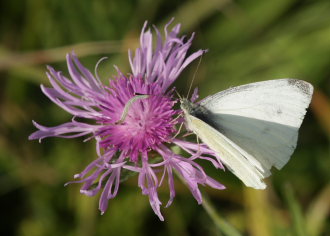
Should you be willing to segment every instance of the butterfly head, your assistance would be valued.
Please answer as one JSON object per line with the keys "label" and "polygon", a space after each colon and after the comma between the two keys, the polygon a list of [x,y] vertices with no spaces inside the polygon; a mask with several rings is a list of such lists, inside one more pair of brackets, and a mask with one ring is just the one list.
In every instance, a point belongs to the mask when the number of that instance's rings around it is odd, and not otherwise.
{"label": "butterfly head", "polygon": [[182,110],[185,114],[190,114],[192,112],[193,108],[193,105],[195,105],[186,98],[180,98],[180,104],[181,102],[180,106]]}
{"label": "butterfly head", "polygon": [[182,97],[175,89],[175,91],[177,94],[179,98],[180,103],[180,107],[184,113],[186,116],[186,114],[190,114],[190,113],[192,110],[192,108],[194,104],[188,100],[189,99]]}

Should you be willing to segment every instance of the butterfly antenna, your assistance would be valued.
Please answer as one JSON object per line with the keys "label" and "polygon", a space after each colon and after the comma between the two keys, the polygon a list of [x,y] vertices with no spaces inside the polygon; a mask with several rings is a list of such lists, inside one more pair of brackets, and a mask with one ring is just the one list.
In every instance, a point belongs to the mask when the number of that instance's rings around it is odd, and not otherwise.
{"label": "butterfly antenna", "polygon": [[175,88],[175,91],[180,100],[182,100],[182,97],[181,96]]}
{"label": "butterfly antenna", "polygon": [[192,86],[194,81],[198,70],[202,59],[203,54],[202,54],[199,59],[199,61],[195,71],[193,75],[193,78],[190,84],[187,96],[188,99]]}

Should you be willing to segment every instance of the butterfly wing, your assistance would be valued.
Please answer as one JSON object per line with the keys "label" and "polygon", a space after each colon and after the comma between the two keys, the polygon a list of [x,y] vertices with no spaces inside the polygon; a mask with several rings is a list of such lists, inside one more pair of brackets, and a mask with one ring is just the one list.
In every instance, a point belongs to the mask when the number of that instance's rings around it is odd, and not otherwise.
{"label": "butterfly wing", "polygon": [[263,172],[261,165],[257,162],[251,162],[248,157],[251,156],[243,150],[220,132],[203,121],[191,115],[187,115],[186,119],[190,124],[192,131],[206,144],[213,150],[219,154],[223,163],[239,178],[248,186],[258,189],[264,189],[266,186],[262,179],[268,174]]}
{"label": "butterfly wing", "polygon": [[[304,81],[291,79],[279,79],[249,84],[231,88],[208,97],[199,103],[209,111],[208,118],[209,124],[221,135],[234,144],[230,145],[236,148],[246,159],[241,165],[248,165],[250,169],[263,178],[269,176],[271,167],[274,166],[279,170],[287,163],[295,148],[297,143],[298,131],[312,97],[313,89],[312,85]],[[247,185],[253,187],[245,178],[238,173],[243,167],[238,163],[233,166],[229,163],[226,165]],[[209,144],[207,139],[206,144]]]}

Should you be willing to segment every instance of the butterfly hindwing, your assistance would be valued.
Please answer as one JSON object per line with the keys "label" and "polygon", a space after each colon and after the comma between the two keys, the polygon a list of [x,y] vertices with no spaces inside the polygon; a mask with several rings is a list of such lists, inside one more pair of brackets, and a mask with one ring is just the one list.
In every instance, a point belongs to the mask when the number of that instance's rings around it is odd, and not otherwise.
{"label": "butterfly hindwing", "polygon": [[251,158],[248,153],[241,149],[234,143],[225,136],[215,129],[203,121],[193,116],[187,115],[190,117],[186,117],[192,125],[194,133],[206,144],[213,150],[218,153],[223,163],[239,178],[248,186],[258,189],[264,189],[266,186],[262,180],[262,179],[270,174],[267,173],[263,173],[262,167],[259,163],[250,161]]}

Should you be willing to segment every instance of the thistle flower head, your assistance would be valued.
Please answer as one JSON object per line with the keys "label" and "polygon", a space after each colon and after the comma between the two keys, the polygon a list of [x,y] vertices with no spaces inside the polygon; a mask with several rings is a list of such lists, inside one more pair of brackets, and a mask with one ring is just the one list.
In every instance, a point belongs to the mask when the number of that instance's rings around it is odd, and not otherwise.
{"label": "thistle flower head", "polygon": [[[99,209],[103,213],[107,210],[109,199],[114,198],[118,192],[123,169],[138,173],[138,184],[144,195],[148,195],[151,207],[161,220],[164,219],[160,211],[160,202],[157,191],[167,175],[170,192],[170,196],[167,206],[171,204],[175,196],[175,191],[173,174],[174,170],[183,178],[196,200],[201,203],[202,199],[198,184],[207,185],[217,189],[221,189],[225,187],[205,174],[203,168],[194,161],[200,158],[209,161],[217,168],[223,168],[218,156],[204,144],[197,144],[174,138],[178,125],[184,121],[177,116],[181,111],[173,108],[177,100],[173,95],[173,91],[170,87],[186,66],[205,52],[201,50],[187,56],[187,52],[192,43],[193,35],[188,39],[178,36],[180,25],[176,25],[169,33],[167,29],[170,23],[165,28],[165,39],[154,26],[157,38],[155,48],[152,44],[152,34],[145,23],[141,34],[140,41],[141,46],[133,53],[129,51],[129,57],[132,73],[125,75],[119,70],[117,75],[105,85],[80,63],[76,55],[72,53],[67,55],[68,77],[48,66],[47,75],[52,87],[48,88],[42,85],[41,89],[46,96],[61,108],[73,115],[73,120],[55,127],[46,127],[34,122],[38,130],[30,135],[29,139],[42,139],[48,137],[55,137],[72,138],[89,135],[88,139],[95,138],[97,147],[97,158],[93,161],[80,173],[74,176],[75,180],[68,183],[83,183],[80,192],[91,197],[101,191]],[[187,158],[172,151],[170,145],[177,145],[191,156]],[[197,96],[196,91],[191,99],[195,100]]]}
{"label": "thistle flower head", "polygon": [[[112,146],[120,150],[133,161],[138,161],[139,154],[154,150],[163,142],[169,142],[172,134],[175,130],[175,126],[176,122],[173,117],[178,112],[173,109],[174,101],[171,94],[162,94],[161,88],[158,84],[154,82],[146,84],[142,78],[136,78],[132,76],[128,78],[123,76],[115,80],[110,81],[110,87],[108,90],[109,94],[107,100],[107,104],[101,107],[102,117],[97,121],[104,126],[98,130],[97,135],[101,137],[100,145],[104,150]],[[147,95],[140,99],[137,94],[142,94]]]}

